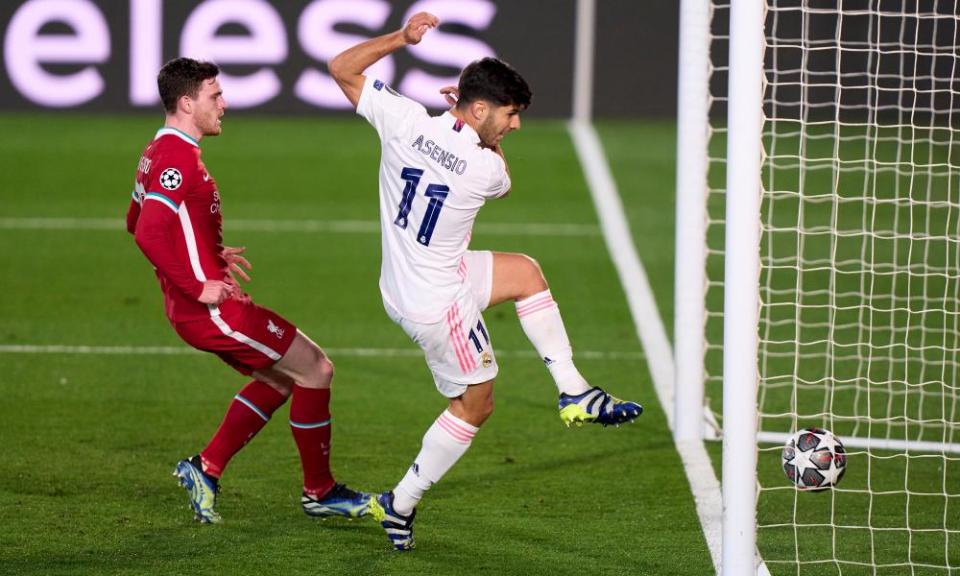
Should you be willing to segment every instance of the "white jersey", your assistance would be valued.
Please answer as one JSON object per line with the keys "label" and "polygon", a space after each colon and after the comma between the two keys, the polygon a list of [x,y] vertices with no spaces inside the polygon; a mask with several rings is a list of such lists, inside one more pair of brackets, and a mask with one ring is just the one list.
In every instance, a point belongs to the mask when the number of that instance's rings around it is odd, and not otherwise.
{"label": "white jersey", "polygon": [[461,290],[467,289],[461,263],[468,246],[476,215],[487,199],[499,197],[510,191],[510,181],[503,159],[493,151],[480,146],[480,139],[474,130],[448,112],[432,118],[423,106],[402,96],[381,81],[367,76],[356,110],[377,129],[382,145],[379,179],[382,243],[381,292],[385,301],[405,317],[417,322],[431,323],[440,321]]}

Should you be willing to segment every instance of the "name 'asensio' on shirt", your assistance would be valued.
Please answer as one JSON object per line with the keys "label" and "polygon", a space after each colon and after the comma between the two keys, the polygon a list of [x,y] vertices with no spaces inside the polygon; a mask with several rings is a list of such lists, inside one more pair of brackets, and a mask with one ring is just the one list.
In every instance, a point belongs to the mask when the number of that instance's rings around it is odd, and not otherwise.
{"label": "name 'asensio' on shirt", "polygon": [[460,158],[451,152],[445,151],[431,140],[424,141],[424,137],[421,133],[411,145],[430,159],[436,162],[442,167],[459,175],[463,175],[467,168],[467,161]]}

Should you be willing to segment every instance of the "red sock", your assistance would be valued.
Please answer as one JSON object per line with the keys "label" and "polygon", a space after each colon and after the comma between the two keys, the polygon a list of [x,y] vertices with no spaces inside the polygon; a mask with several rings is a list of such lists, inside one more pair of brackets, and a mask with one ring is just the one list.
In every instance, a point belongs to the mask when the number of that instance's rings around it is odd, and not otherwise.
{"label": "red sock", "polygon": [[301,457],[304,479],[304,491],[315,497],[320,497],[327,493],[334,485],[334,480],[329,467],[329,456],[331,433],[331,418],[329,409],[330,389],[305,388],[294,384],[290,412],[290,426]]}
{"label": "red sock", "polygon": [[264,427],[273,412],[286,401],[286,397],[266,383],[254,380],[248,383],[235,397],[229,407],[219,428],[207,446],[200,454],[204,468],[204,472],[214,477],[219,478],[231,458]]}

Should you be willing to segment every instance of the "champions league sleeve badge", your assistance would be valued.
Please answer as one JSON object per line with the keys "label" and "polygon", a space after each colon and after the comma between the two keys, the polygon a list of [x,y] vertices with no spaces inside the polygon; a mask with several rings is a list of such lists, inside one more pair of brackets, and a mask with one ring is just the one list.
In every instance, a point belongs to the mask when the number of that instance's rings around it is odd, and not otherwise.
{"label": "champions league sleeve badge", "polygon": [[161,186],[165,189],[172,191],[178,189],[182,183],[182,176],[179,170],[172,168],[166,168],[161,174],[159,178]]}

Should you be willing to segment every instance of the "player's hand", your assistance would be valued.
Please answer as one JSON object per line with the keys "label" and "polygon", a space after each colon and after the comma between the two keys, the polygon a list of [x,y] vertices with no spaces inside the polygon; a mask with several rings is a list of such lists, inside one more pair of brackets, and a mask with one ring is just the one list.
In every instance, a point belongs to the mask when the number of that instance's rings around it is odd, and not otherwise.
{"label": "player's hand", "polygon": [[439,91],[444,97],[448,105],[452,106],[456,105],[459,99],[459,91],[457,86],[447,86],[440,89]]}
{"label": "player's hand", "polygon": [[235,274],[248,283],[252,279],[243,269],[252,270],[252,266],[247,259],[240,255],[245,252],[245,247],[224,247],[221,255],[228,266],[228,272],[232,278]]}
{"label": "player's hand", "polygon": [[440,22],[438,18],[432,14],[425,12],[420,12],[411,17],[402,31],[405,44],[414,45],[418,44],[429,29],[437,27]]}
{"label": "player's hand", "polygon": [[204,304],[208,304],[219,305],[232,296],[237,288],[225,282],[217,280],[206,280],[201,294],[198,298],[198,301]]}

